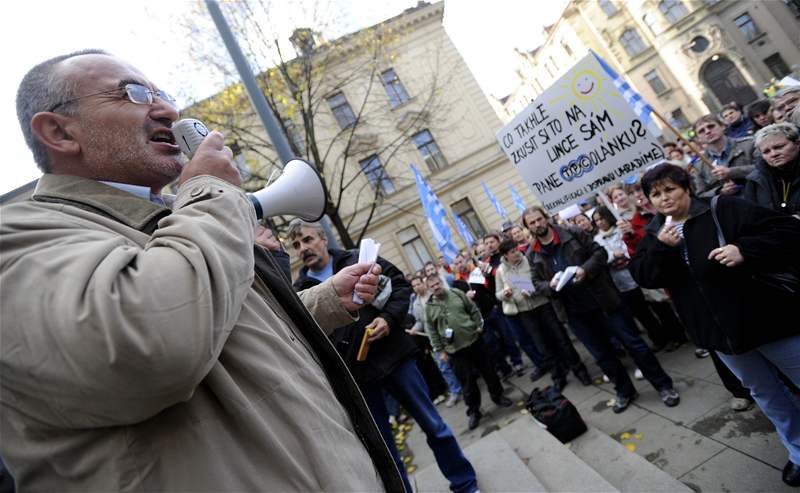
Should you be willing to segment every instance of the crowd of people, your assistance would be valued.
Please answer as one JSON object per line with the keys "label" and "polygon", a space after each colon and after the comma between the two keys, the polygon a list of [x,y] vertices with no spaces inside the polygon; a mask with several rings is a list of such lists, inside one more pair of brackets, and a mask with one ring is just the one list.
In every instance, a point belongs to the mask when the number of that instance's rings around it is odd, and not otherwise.
{"label": "crowd of people", "polygon": [[[695,122],[698,144],[667,145],[670,160],[647,171],[639,181],[609,188],[608,198],[572,218],[552,217],[541,207],[526,208],[518,222],[490,232],[449,262],[442,258],[410,276],[380,256],[375,263],[358,263],[358,252],[331,249],[321,225],[294,220],[286,233],[287,249],[256,218],[221,134],[212,131],[186,163],[169,128],[179,115],[173,99],[135,68],[103,51],[88,50],[51,59],[34,67],[23,80],[16,97],[21,128],[43,174],[30,199],[3,207],[0,279],[7,287],[2,298],[3,324],[0,451],[22,489],[104,491],[128,489],[145,490],[413,491],[390,428],[400,405],[419,425],[452,492],[478,492],[477,474],[435,405],[455,406],[463,398],[470,430],[482,420],[480,377],[495,406],[510,407],[503,381],[526,371],[522,353],[531,361],[533,382],[549,375],[555,389],[564,390],[571,375],[583,386],[594,380],[569,334],[584,346],[616,391],[613,412],[624,413],[639,395],[633,380],[647,380],[667,407],[680,405],[680,395],[656,356],[693,341],[698,357],[712,357],[737,411],[756,402],[775,425],[790,455],[782,479],[800,486],[800,416],[794,392],[800,383],[800,335],[785,316],[798,300],[790,285],[800,245],[800,137],[796,126],[800,88],[781,89],[771,101],[744,111],[733,105]],[[303,264],[291,285],[290,255]],[[765,278],[778,272],[788,275],[777,288]],[[163,187],[178,180],[177,196],[162,194]],[[621,359],[627,354],[635,364],[632,378]]]}

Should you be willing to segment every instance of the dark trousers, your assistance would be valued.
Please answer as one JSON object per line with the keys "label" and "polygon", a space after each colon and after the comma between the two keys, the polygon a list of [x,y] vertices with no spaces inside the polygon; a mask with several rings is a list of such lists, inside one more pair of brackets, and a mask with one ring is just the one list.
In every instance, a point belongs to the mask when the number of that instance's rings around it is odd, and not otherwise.
{"label": "dark trousers", "polygon": [[587,312],[577,312],[567,307],[570,327],[578,338],[592,355],[602,370],[613,382],[618,395],[629,397],[635,393],[635,388],[624,366],[618,357],[611,341],[612,335],[623,345],[645,377],[658,391],[673,388],[673,381],[665,372],[651,350],[639,335],[635,327],[631,327],[622,310],[618,309],[607,314],[598,309]]}
{"label": "dark trousers", "polygon": [[638,320],[647,332],[648,336],[655,346],[663,347],[670,341],[660,320],[654,315],[645,299],[641,289],[637,287],[638,288],[620,293],[624,303],[625,307],[629,310],[630,314]]}
{"label": "dark trousers", "polygon": [[449,356],[455,373],[461,384],[463,397],[467,408],[467,416],[479,412],[481,403],[481,396],[477,381],[476,370],[484,380],[493,401],[497,402],[503,395],[503,387],[492,366],[484,344],[479,337],[473,344],[454,353]]}
{"label": "dark trousers", "polygon": [[541,354],[541,364],[536,365],[541,369],[550,371],[553,376],[557,378],[565,376],[571,368],[576,374],[583,373],[588,373],[563,326],[559,321],[551,303],[547,303],[532,310],[522,312],[508,318],[513,322],[527,331]]}
{"label": "dark trousers", "polygon": [[685,328],[675,311],[671,302],[667,301],[661,302],[648,302],[649,306],[659,319],[670,341],[682,344],[688,341],[686,334]]}
{"label": "dark trousers", "polygon": [[417,423],[425,434],[430,448],[442,473],[450,482],[450,487],[453,492],[473,493],[477,488],[476,474],[473,467],[465,457],[452,431],[443,420],[428,396],[428,390],[414,360],[410,359],[399,365],[386,377],[379,382],[362,386],[362,393],[373,417],[396,463],[408,492],[412,491],[403,462],[397,449],[389,424],[383,391],[394,397]]}
{"label": "dark trousers", "polygon": [[522,360],[520,351],[516,344],[507,321],[499,307],[495,306],[489,313],[484,316],[484,324],[482,337],[487,346],[492,362],[496,370],[505,375],[510,373],[512,370],[506,359],[507,356],[514,365],[522,365]]}

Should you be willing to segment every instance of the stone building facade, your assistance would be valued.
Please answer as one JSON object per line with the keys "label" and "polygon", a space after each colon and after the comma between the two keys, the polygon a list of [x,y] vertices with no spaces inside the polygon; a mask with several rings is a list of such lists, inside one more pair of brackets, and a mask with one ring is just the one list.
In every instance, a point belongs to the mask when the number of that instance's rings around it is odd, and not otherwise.
{"label": "stone building facade", "polygon": [[[542,46],[528,53],[520,53],[520,86],[531,88],[538,94],[591,49],[608,61],[663,116],[682,130],[702,114],[718,111],[723,104],[734,101],[744,105],[761,97],[760,89],[772,79],[800,73],[800,5],[793,0],[570,0],[557,23],[546,28],[546,40]],[[520,89],[511,94],[498,109],[503,120],[510,119],[520,104]]]}

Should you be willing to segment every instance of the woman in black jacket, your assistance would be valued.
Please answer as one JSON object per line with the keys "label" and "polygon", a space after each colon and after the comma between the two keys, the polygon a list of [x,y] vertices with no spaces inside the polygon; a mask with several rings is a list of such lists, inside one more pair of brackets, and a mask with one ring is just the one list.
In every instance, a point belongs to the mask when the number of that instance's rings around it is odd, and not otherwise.
{"label": "woman in black jacket", "polygon": [[762,156],[755,168],[747,177],[744,194],[745,198],[765,207],[790,214],[800,214],[800,133],[795,125],[788,123],[778,123],[766,127],[758,131],[755,137],[755,145],[759,150]]}
{"label": "woman in black jacket", "polygon": [[648,171],[642,179],[642,189],[659,212],[646,229],[646,236],[639,245],[629,267],[635,280],[642,286],[650,288],[668,288],[690,336],[697,345],[715,351],[748,389],[766,416],[772,421],[789,453],[789,461],[784,469],[783,480],[794,487],[800,485],[800,408],[778,377],[773,367],[777,367],[795,384],[800,383],[800,329],[794,321],[800,295],[766,287],[753,279],[754,274],[797,269],[800,249],[800,220],[733,197],[719,196],[716,212],[726,244],[720,247],[710,202],[691,196],[689,175],[683,168],[664,163]]}

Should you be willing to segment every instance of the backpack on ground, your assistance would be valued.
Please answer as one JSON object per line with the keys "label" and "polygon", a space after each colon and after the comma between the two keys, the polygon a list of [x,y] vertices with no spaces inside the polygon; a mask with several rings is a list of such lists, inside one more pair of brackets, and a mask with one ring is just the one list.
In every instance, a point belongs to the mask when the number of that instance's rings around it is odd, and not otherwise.
{"label": "backpack on ground", "polygon": [[567,443],[587,431],[587,427],[575,406],[554,387],[549,386],[541,390],[535,387],[524,404],[534,419],[544,428],[563,443]]}

